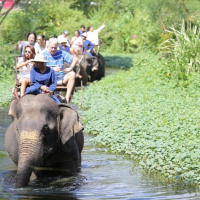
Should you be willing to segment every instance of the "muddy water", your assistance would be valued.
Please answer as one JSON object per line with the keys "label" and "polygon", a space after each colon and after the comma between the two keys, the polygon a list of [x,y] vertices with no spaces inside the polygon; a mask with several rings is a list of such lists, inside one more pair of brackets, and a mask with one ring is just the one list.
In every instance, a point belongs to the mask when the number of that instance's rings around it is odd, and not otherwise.
{"label": "muddy water", "polygon": [[11,120],[7,115],[8,107],[0,113],[0,152],[3,157],[0,161],[0,174],[1,186],[0,199],[43,199],[47,200],[54,199],[59,199],[77,200],[86,199],[90,200],[97,199],[133,199],[131,200],[148,199],[200,199],[200,193],[190,193],[185,189],[178,189],[172,186],[164,186],[156,182],[155,179],[148,179],[138,170],[132,171],[133,161],[128,160],[121,158],[121,156],[110,155],[106,153],[106,149],[102,149],[91,145],[89,141],[90,141],[91,136],[85,134],[85,143],[84,150],[82,154],[83,161],[82,162],[82,171],[76,175],[66,178],[57,177],[45,179],[41,181],[38,181],[34,179],[30,181],[29,187],[24,189],[19,189],[15,188],[16,172],[16,168],[6,153],[4,143],[4,133]]}

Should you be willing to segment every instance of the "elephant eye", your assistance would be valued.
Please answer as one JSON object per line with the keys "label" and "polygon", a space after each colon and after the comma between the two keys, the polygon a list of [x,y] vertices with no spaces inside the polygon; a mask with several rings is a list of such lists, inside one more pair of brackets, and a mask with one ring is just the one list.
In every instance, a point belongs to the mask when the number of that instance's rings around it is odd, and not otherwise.
{"label": "elephant eye", "polygon": [[44,133],[48,133],[49,132],[49,128],[48,125],[44,125],[42,129],[43,134]]}

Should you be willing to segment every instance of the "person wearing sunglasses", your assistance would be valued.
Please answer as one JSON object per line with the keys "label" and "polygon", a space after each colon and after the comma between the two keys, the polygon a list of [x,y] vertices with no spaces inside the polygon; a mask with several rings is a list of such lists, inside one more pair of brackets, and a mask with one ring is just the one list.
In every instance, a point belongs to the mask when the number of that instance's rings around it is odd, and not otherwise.
{"label": "person wearing sunglasses", "polygon": [[17,64],[17,70],[18,68],[20,72],[18,81],[21,85],[21,97],[25,94],[26,88],[30,82],[30,71],[33,66],[32,60],[35,56],[35,50],[33,46],[29,45],[28,45],[24,48],[25,50],[23,54],[23,57],[20,58]]}
{"label": "person wearing sunglasses", "polygon": [[44,35],[38,35],[37,38],[37,43],[35,45],[35,51],[37,55],[38,53],[41,54],[44,52],[42,51],[48,50],[48,45],[49,43],[46,39]]}

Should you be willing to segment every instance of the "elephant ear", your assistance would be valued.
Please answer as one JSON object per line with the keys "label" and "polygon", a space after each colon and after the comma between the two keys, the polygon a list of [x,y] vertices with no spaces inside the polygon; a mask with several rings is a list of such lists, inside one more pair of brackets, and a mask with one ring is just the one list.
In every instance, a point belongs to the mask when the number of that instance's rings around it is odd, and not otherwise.
{"label": "elephant ear", "polygon": [[12,117],[12,119],[17,118],[19,114],[19,100],[15,98],[14,97],[11,101],[9,110],[8,115]]}
{"label": "elephant ear", "polygon": [[73,136],[80,131],[82,131],[84,128],[84,126],[80,121],[78,114],[74,109],[69,106],[65,104],[59,104],[59,114],[58,125],[59,129],[58,132],[59,132],[62,143],[63,144],[64,144]]}

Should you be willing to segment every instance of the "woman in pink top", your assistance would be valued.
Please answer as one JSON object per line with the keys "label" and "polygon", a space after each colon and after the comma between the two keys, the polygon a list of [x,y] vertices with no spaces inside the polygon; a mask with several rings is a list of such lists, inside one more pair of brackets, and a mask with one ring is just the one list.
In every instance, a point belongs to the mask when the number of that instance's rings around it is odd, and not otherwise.
{"label": "woman in pink top", "polygon": [[75,33],[75,35],[72,39],[70,43],[71,45],[70,51],[72,55],[77,56],[75,57],[79,58],[79,52],[83,51],[82,50],[82,47],[83,43],[82,36],[81,38],[78,30],[76,30]]}

